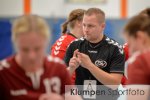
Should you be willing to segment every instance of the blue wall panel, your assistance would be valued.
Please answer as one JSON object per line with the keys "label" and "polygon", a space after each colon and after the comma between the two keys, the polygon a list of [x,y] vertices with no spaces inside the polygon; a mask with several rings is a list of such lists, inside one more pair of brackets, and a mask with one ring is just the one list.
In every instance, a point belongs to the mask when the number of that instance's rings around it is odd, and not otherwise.
{"label": "blue wall panel", "polygon": [[13,52],[13,48],[11,40],[11,24],[9,20],[0,20],[0,60],[12,54]]}
{"label": "blue wall panel", "polygon": [[[11,22],[12,18],[6,18],[4,19],[0,18],[0,60],[14,53],[13,47],[11,41],[11,25],[10,20]],[[123,45],[124,41],[122,37],[122,33],[123,27],[127,21],[128,20],[112,19],[107,19],[106,22],[106,27],[104,31],[104,32],[107,36],[112,38],[116,40]],[[46,19],[46,20],[48,23],[52,31],[51,40],[49,44],[49,46],[47,50],[47,52],[50,52],[50,48],[53,43],[60,37],[61,33],[61,25],[65,20],[65,18],[53,18],[49,19]]]}

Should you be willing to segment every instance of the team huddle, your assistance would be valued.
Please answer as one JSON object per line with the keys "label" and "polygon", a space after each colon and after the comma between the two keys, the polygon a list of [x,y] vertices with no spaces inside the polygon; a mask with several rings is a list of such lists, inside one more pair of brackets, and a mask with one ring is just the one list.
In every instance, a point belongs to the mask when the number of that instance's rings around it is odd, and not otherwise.
{"label": "team huddle", "polygon": [[[5,59],[0,62],[0,100],[83,100],[79,95],[69,96],[69,94],[66,98],[65,94],[69,91],[65,91],[65,85],[85,85],[89,84],[96,85],[103,85],[113,90],[115,89],[109,85],[134,85],[134,84],[149,85],[150,83],[149,76],[150,78],[150,65],[149,61],[150,53],[150,8],[145,9],[137,15],[130,19],[124,28],[124,35],[126,42],[124,46],[121,45],[116,41],[107,36],[103,33],[106,26],[105,19],[105,13],[101,9],[97,8],[90,8],[86,10],[82,9],[76,9],[71,12],[68,17],[66,21],[62,25],[62,35],[53,45],[49,54],[46,52],[50,38],[50,32],[49,27],[47,23],[44,19],[39,16],[35,15],[25,15],[21,16],[14,21],[12,29],[12,40],[16,53],[12,56]],[[97,97],[95,100],[117,100],[118,96],[104,98]],[[132,100],[132,97],[128,97],[127,100]],[[146,96],[144,100],[148,99],[150,96]],[[125,67],[125,63],[128,63],[127,67]],[[139,100],[134,95],[134,99]],[[126,76],[125,69],[127,69],[127,74]]]}

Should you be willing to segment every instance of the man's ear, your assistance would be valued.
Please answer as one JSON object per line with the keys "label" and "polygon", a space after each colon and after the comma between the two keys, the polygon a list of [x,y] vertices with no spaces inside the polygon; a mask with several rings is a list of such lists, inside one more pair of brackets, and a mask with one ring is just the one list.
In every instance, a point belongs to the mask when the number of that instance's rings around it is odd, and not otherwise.
{"label": "man's ear", "polygon": [[106,25],[105,23],[102,23],[101,26],[104,30]]}

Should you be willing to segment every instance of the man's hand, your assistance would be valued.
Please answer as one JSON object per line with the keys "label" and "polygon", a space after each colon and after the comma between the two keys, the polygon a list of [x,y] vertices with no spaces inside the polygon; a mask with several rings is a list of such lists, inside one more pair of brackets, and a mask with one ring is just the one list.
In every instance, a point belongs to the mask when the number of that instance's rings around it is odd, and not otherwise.
{"label": "man's hand", "polygon": [[51,93],[47,94],[42,94],[39,98],[39,100],[64,100],[64,99],[61,95],[54,93]]}
{"label": "man's hand", "polygon": [[88,55],[87,55],[83,53],[77,52],[78,59],[80,59],[80,65],[85,68],[88,69],[93,65],[92,61],[91,60]]}
{"label": "man's hand", "polygon": [[79,49],[75,50],[72,58],[70,59],[69,66],[67,69],[69,70],[71,75],[72,75],[72,74],[79,66],[80,65],[85,68],[89,70],[92,66],[93,65],[94,65],[91,61],[88,55],[84,54],[85,53],[81,53],[77,50]]}
{"label": "man's hand", "polygon": [[70,60],[69,65],[70,69],[76,70],[79,66],[81,61],[79,60],[81,59],[79,59],[77,54],[79,53],[78,50],[79,49],[75,50],[73,56]]}

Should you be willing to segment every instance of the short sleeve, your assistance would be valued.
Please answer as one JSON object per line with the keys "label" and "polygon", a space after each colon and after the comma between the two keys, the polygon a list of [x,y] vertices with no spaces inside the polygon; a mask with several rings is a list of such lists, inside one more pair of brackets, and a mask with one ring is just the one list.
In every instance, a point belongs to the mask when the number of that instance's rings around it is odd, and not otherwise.
{"label": "short sleeve", "polygon": [[122,73],[123,75],[124,71],[125,57],[124,53],[122,48],[118,48],[117,45],[114,50],[113,54],[111,58],[110,71],[110,73]]}
{"label": "short sleeve", "polygon": [[66,50],[68,43],[64,40],[58,41],[62,38],[59,38],[52,47],[51,50],[51,55],[54,57],[58,57],[63,60],[65,55]]}
{"label": "short sleeve", "polygon": [[56,50],[52,49],[51,54],[53,57],[58,57],[63,60],[65,55],[65,52],[67,51],[63,50]]}
{"label": "short sleeve", "polygon": [[69,63],[70,59],[74,56],[73,55],[75,48],[74,42],[72,43],[68,46],[64,59],[64,60],[67,66],[69,65]]}

